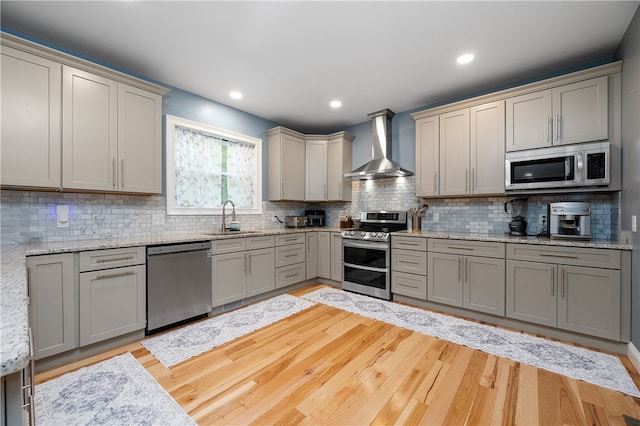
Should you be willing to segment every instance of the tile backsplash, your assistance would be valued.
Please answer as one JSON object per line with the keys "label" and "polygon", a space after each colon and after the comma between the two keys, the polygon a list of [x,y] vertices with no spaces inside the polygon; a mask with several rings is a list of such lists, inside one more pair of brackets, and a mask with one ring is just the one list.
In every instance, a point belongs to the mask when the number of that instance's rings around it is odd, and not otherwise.
{"label": "tile backsplash", "polygon": [[[43,242],[66,241],[101,238],[141,237],[160,233],[166,235],[217,231],[221,226],[221,216],[166,216],[166,198],[162,196],[144,196],[109,194],[90,194],[3,190],[0,193],[0,230],[2,243],[38,241]],[[450,232],[504,233],[511,218],[503,209],[504,202],[514,197],[453,198],[420,200],[415,195],[415,178],[408,177],[353,182],[353,201],[328,203],[280,202],[263,201],[263,215],[239,215],[238,219],[244,229],[258,229],[282,227],[273,216],[283,219],[287,215],[303,214],[306,208],[326,209],[328,226],[339,227],[338,216],[340,211],[349,210],[356,218],[362,210],[405,210],[428,203],[427,214],[422,223],[422,230]],[[558,201],[590,201],[592,206],[591,227],[593,238],[615,238],[619,232],[619,193],[571,195],[530,196],[527,217],[529,234],[537,234],[542,227],[537,222],[540,214],[546,214],[547,203]],[[58,228],[56,221],[56,205],[69,205],[69,228]]]}

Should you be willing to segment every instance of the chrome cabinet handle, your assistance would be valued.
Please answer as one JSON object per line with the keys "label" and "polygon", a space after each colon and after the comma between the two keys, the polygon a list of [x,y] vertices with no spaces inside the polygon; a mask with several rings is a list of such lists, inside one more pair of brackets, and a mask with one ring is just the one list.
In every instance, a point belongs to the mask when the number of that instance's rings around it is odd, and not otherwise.
{"label": "chrome cabinet handle", "polygon": [[550,257],[558,257],[572,259],[578,259],[578,256],[572,255],[568,255],[553,253],[548,253],[543,252],[539,253],[539,256]]}
{"label": "chrome cabinet handle", "polygon": [[550,272],[551,272],[551,296],[554,297],[555,295],[555,268],[552,268]]}
{"label": "chrome cabinet handle", "polygon": [[134,256],[126,256],[128,257],[124,257],[105,259],[98,259],[97,258],[96,263],[103,263],[116,262],[120,261],[133,260],[134,258]]}
{"label": "chrome cabinet handle", "polygon": [[116,168],[116,161],[115,157],[113,158],[112,159],[112,185],[115,190],[116,187],[116,179],[117,175]]}
{"label": "chrome cabinet handle", "polygon": [[458,261],[458,281],[460,281],[462,280],[461,275],[461,259],[459,256]]}
{"label": "chrome cabinet handle", "polygon": [[134,275],[136,273],[133,271],[128,271],[126,272],[118,273],[103,275],[99,275],[95,278],[98,280],[114,278],[117,278],[130,275]]}
{"label": "chrome cabinet handle", "polygon": [[473,247],[457,246],[448,246],[449,249],[469,250],[474,250],[474,248]]}
{"label": "chrome cabinet handle", "polygon": [[121,159],[121,187],[124,188],[124,178],[125,180],[124,171],[124,159]]}
{"label": "chrome cabinet handle", "polygon": [[550,142],[551,138],[551,133],[550,135],[551,129],[551,123],[553,119],[551,119],[553,118],[548,116],[547,125],[547,142]]}
{"label": "chrome cabinet handle", "polygon": [[437,193],[437,173],[438,172],[434,173],[433,188],[434,186],[433,190],[434,194]]}
{"label": "chrome cabinet handle", "polygon": [[564,290],[565,285],[564,272],[564,268],[561,268],[560,271],[559,275],[560,283],[560,297],[563,298],[564,298]]}
{"label": "chrome cabinet handle", "polygon": [[560,118],[559,114],[556,114],[555,134],[555,140],[558,141],[559,139],[559,124]]}
{"label": "chrome cabinet handle", "polygon": [[465,192],[469,192],[469,170],[467,167],[465,170]]}
{"label": "chrome cabinet handle", "polygon": [[465,256],[464,263],[464,281],[467,282],[468,282],[469,271],[468,270],[468,260]]}
{"label": "chrome cabinet handle", "polygon": [[471,185],[471,192],[473,193],[475,190],[476,183],[475,180],[476,175],[475,174],[475,168],[472,168]]}
{"label": "chrome cabinet handle", "polygon": [[27,269],[27,304],[30,305],[31,303],[31,293],[32,289],[31,288],[32,284],[31,275],[31,269],[29,266]]}

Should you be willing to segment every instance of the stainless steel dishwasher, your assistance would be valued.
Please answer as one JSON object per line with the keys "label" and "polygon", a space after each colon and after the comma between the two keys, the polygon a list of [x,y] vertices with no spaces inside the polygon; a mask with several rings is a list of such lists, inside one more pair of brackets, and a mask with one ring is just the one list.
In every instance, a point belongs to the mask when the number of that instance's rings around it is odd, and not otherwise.
{"label": "stainless steel dishwasher", "polygon": [[206,314],[212,310],[212,277],[210,253],[210,242],[198,242],[178,244],[151,246],[147,247],[147,334],[164,328],[173,324]]}

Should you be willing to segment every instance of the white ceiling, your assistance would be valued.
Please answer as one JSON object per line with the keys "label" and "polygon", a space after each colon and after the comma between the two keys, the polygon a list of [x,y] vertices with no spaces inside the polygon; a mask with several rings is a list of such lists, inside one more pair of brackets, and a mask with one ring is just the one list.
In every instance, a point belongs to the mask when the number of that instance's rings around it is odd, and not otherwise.
{"label": "white ceiling", "polygon": [[[639,1],[524,1],[472,2],[322,1],[318,2],[108,1],[0,1],[1,26],[55,44],[119,68],[208,98],[304,132],[327,132],[368,120],[365,114],[386,108],[401,112],[510,85],[612,56],[638,6]],[[456,65],[456,57],[465,52],[473,52],[477,58],[467,66]],[[328,105],[332,99],[341,99],[344,107],[333,111]],[[241,100],[231,100],[228,93],[237,89],[245,95]]]}

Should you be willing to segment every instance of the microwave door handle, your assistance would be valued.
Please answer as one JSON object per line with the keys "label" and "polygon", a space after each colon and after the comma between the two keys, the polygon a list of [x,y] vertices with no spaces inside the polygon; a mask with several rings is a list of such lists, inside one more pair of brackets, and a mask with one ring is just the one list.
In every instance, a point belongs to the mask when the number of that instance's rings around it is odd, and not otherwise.
{"label": "microwave door handle", "polygon": [[584,165],[583,156],[581,152],[577,152],[579,153],[576,153],[576,174],[575,178],[578,183],[583,183],[584,181]]}

